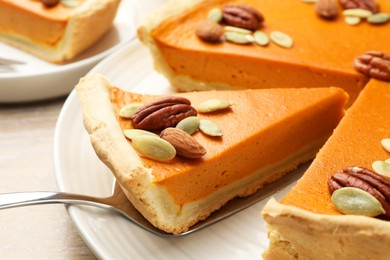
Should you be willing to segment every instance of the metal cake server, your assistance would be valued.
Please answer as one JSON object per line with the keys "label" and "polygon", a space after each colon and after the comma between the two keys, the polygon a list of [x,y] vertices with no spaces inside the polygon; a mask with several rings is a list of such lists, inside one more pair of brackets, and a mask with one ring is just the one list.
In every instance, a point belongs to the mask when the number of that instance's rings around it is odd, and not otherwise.
{"label": "metal cake server", "polygon": [[19,61],[10,59],[2,58],[0,56],[0,73],[6,73],[15,71],[14,65],[22,65],[26,63]]}
{"label": "metal cake server", "polygon": [[198,222],[187,231],[176,235],[167,233],[156,228],[142,216],[128,200],[119,186],[115,182],[114,192],[110,197],[102,198],[63,192],[44,192],[40,191],[34,192],[20,192],[0,194],[0,210],[5,209],[32,205],[61,203],[68,205],[82,205],[93,206],[117,212],[139,226],[152,233],[162,237],[177,237],[187,235],[210,225],[228,217],[268,197],[289,184],[295,181],[301,176],[307,165],[303,165],[297,170],[289,174],[281,179],[261,189],[253,195],[246,197],[233,199],[220,209],[210,215],[206,220]]}
{"label": "metal cake server", "polygon": [[10,65],[20,65],[25,63],[17,60],[15,60],[3,58],[0,57],[0,66],[3,65],[3,66]]}

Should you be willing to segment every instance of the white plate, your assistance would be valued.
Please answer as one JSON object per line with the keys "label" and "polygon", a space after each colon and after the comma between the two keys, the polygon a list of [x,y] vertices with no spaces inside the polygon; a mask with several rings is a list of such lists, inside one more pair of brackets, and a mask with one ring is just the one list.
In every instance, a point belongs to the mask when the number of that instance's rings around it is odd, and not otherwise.
{"label": "white plate", "polygon": [[32,101],[56,97],[69,94],[81,76],[85,74],[102,59],[113,52],[136,36],[135,32],[136,24],[140,21],[140,16],[143,11],[138,0],[123,0],[118,10],[117,15],[110,30],[91,48],[84,52],[74,60],[65,64],[61,65],[49,63],[34,56],[0,42],[0,57],[5,58],[13,59],[24,62],[25,64],[12,66],[8,70],[0,66],[0,102],[19,102]]}
{"label": "white plate", "polygon": [[[187,236],[170,239],[163,239],[142,229],[120,216],[100,209],[73,206],[68,208],[69,213],[84,240],[99,258],[108,259],[241,259],[260,259],[263,251],[268,245],[266,228],[260,214],[262,208],[267,200],[266,199],[220,222]],[[54,147],[55,167],[57,180],[60,190],[98,196],[110,196],[113,183],[113,178],[109,170],[100,161],[95,154],[82,124],[82,111],[76,93],[73,91],[67,100],[60,114],[56,127]],[[148,50],[136,40],[129,45],[107,58],[91,71],[105,75],[113,85],[136,92],[156,94],[171,92],[167,81],[153,70],[152,62]],[[278,199],[282,197],[290,187],[288,187],[273,195]],[[290,178],[286,185],[292,182]],[[296,175],[294,180],[300,175]]]}

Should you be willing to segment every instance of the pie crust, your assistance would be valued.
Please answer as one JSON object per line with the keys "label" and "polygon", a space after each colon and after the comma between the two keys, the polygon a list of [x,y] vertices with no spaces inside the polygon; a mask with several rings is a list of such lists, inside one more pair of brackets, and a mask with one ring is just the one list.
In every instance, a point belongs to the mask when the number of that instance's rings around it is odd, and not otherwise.
{"label": "pie crust", "polygon": [[270,230],[269,236],[270,246],[263,255],[264,259],[359,259],[390,259],[390,253],[388,249],[388,245],[390,240],[390,225],[388,222],[369,217],[348,215],[340,216],[317,214],[299,208],[278,203],[274,198],[267,202],[262,214]]}
{"label": "pie crust", "polygon": [[[164,177],[161,181],[156,176],[161,172],[153,173],[153,165],[158,163],[140,157],[133,149],[124,135],[115,113],[115,107],[111,100],[111,91],[112,87],[102,75],[96,74],[90,74],[80,80],[76,87],[83,109],[85,127],[90,136],[91,142],[98,157],[109,167],[129,200],[144,216],[151,223],[158,228],[167,232],[177,234],[185,231],[197,222],[206,218],[213,212],[235,197],[250,195],[263,186],[279,178],[302,163],[312,159],[343,115],[343,107],[347,99],[345,92],[340,89],[307,89],[303,94],[297,94],[296,98],[308,93],[313,93],[302,105],[295,103],[296,99],[290,97],[296,93],[295,89],[285,90],[271,90],[272,96],[267,96],[268,90],[257,90],[258,94],[265,92],[264,103],[270,98],[280,97],[283,92],[291,107],[280,113],[276,122],[272,115],[260,126],[252,125],[258,132],[242,139],[236,132],[236,128],[232,128],[231,133],[237,141],[230,141],[227,131],[224,136],[226,140],[225,144],[231,153],[226,150],[217,149],[213,152],[211,147],[217,145],[213,139],[203,144],[207,147],[210,154],[203,163],[197,164],[192,161],[186,166],[178,158],[170,163],[176,166],[170,166],[165,163],[160,167],[168,168],[168,177]],[[258,168],[257,164],[264,162],[248,152],[248,147],[255,147],[257,155],[259,149],[285,140],[286,136],[285,132],[292,127],[299,127],[300,131],[289,130],[289,133],[301,134],[303,129],[311,129],[307,136],[290,142],[290,148],[278,149],[272,153],[278,159],[268,159],[267,164]],[[178,196],[185,199],[194,186],[209,192],[195,199],[187,200],[181,203],[176,203]],[[225,165],[241,165],[240,162],[247,159],[246,165],[257,165],[255,170],[246,170],[241,173]],[[198,96],[209,98],[221,94],[212,92],[199,92],[180,94],[185,97]],[[272,128],[272,138],[267,138],[266,144],[256,144],[253,139],[263,135],[269,136]],[[220,186],[206,188],[212,177],[206,174],[215,174],[213,178],[221,182]],[[245,100],[252,100],[254,90],[245,90]],[[181,183],[182,178],[189,180],[194,177],[198,183]],[[227,170],[228,174],[220,176],[216,168],[217,164],[221,170]],[[169,170],[177,167],[189,167],[187,171]],[[181,191],[172,193],[171,186],[180,187]],[[296,117],[306,119],[295,124],[291,125]],[[267,107],[278,108],[272,100]],[[252,106],[235,109],[241,109],[242,113]],[[225,124],[229,124],[230,117],[225,117]],[[235,93],[225,94],[230,95],[238,100]],[[193,193],[202,195],[202,190]],[[233,181],[229,180],[230,176],[235,176]],[[238,159],[237,152],[243,153]],[[205,138],[201,133],[197,138]],[[220,163],[223,158],[226,163]],[[213,189],[211,193],[206,190]],[[327,117],[331,110],[331,116]]]}

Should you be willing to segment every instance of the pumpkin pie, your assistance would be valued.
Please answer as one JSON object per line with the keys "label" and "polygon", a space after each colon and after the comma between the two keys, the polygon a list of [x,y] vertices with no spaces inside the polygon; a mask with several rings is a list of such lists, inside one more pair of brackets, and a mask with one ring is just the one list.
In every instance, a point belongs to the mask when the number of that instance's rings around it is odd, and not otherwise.
{"label": "pumpkin pie", "polygon": [[[312,159],[337,125],[344,113],[343,108],[347,101],[347,94],[341,88],[323,88],[236,90],[194,92],[175,94],[166,97],[179,97],[189,100],[193,108],[200,111],[199,106],[205,101],[217,99],[230,102],[231,106],[219,111],[204,113],[198,112],[196,117],[216,123],[222,131],[222,136],[209,136],[200,131],[195,132],[192,136],[207,152],[199,158],[191,159],[178,155],[169,161],[159,161],[145,156],[133,147],[133,142],[125,138],[124,131],[135,127],[138,123],[121,115],[122,108],[130,104],[151,104],[162,97],[157,95],[143,95],[124,91],[111,85],[104,77],[98,74],[91,74],[81,79],[76,87],[83,109],[85,126],[97,155],[112,171],[131,203],[156,227],[170,233],[181,233],[197,222],[204,219],[234,197],[250,195],[260,188],[296,168],[300,164]],[[158,123],[164,120],[155,118],[149,122]]]}
{"label": "pumpkin pie", "polygon": [[47,61],[60,63],[71,59],[88,48],[100,38],[110,27],[115,16],[120,0],[74,0],[71,5],[59,2],[56,6],[46,7],[41,1],[31,0],[0,0],[0,40],[37,56]]}
{"label": "pumpkin pie", "polygon": [[[390,23],[374,25],[364,21],[354,26],[345,23],[340,5],[338,9],[338,16],[331,20],[322,18],[316,13],[313,5],[299,0],[285,0],[278,2],[271,0],[219,0],[215,1],[201,0],[188,1],[180,0],[171,0],[150,15],[139,27],[138,34],[142,42],[150,48],[156,69],[165,75],[177,90],[182,91],[235,88],[260,88],[325,87],[333,86],[345,89],[350,96],[351,105],[368,81],[368,77],[357,72],[353,65],[353,59],[369,50],[378,50],[390,54],[389,35]],[[262,14],[264,20],[259,30],[270,36],[272,32],[278,31],[292,37],[293,44],[291,48],[283,48],[271,41],[266,47],[255,44],[238,44],[227,41],[216,43],[210,43],[200,40],[195,33],[198,22],[207,19],[209,13],[214,7],[222,8],[227,5],[238,5],[251,6]],[[380,7],[381,12],[390,13],[390,2],[386,0],[376,0]]]}
{"label": "pumpkin pie", "polygon": [[336,208],[332,202],[327,182],[330,176],[348,166],[356,166],[371,169],[374,161],[383,161],[389,158],[390,154],[381,146],[381,140],[390,137],[390,87],[388,83],[371,79],[368,84],[342,120],[304,175],[285,197],[279,202],[273,199],[268,202],[264,208],[262,214],[270,230],[270,246],[264,255],[264,259],[341,259],[390,259],[390,253],[388,247],[390,240],[390,222],[381,219],[363,216],[341,214]]}

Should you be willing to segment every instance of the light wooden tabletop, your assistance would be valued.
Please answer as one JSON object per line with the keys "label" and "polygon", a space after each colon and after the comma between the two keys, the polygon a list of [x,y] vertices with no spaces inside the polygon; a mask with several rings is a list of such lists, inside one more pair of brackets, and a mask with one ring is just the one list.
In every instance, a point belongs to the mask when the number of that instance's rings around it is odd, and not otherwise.
{"label": "light wooden tabletop", "polygon": [[[55,176],[53,162],[53,139],[56,121],[65,99],[65,97],[53,100],[28,104],[6,105],[0,105],[0,193],[24,191],[58,191]],[[1,259],[97,259],[84,242],[73,225],[64,206],[56,204],[14,208],[0,211],[0,253]]]}

